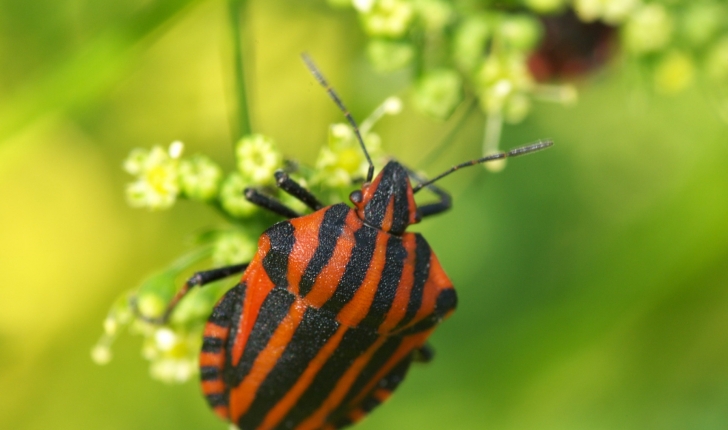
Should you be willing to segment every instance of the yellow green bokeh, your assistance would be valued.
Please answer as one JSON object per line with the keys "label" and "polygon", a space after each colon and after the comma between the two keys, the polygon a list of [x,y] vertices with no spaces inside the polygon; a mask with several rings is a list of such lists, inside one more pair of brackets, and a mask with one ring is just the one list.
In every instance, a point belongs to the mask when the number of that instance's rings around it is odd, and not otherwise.
{"label": "yellow green bokeh", "polygon": [[[525,122],[504,128],[500,146],[507,148],[549,137],[556,143],[550,150],[510,162],[498,175],[476,168],[460,172],[440,182],[454,194],[454,209],[415,228],[427,237],[459,292],[459,309],[431,338],[437,354],[432,364],[415,366],[395,396],[356,429],[546,429],[728,429],[728,125],[721,121],[704,89],[694,88],[669,96],[656,95],[616,63],[594,78],[579,83],[579,102],[571,107],[535,103]],[[201,152],[228,170],[234,168],[234,83],[226,3],[220,0],[153,0],[69,2],[4,0],[0,12],[0,270],[0,429],[227,429],[208,409],[195,383],[167,386],[150,378],[139,337],[120,335],[110,364],[98,367],[88,353],[101,333],[104,316],[116,297],[189,250],[195,233],[224,222],[205,206],[181,201],[172,211],[152,212],[128,207],[123,191],[131,178],[121,167],[130,149],[183,141],[189,153]],[[318,2],[250,1],[246,34],[255,53],[247,53],[253,131],[273,137],[285,155],[311,165],[340,113],[300,62],[300,52],[311,53],[357,118],[362,119],[387,97],[402,92],[407,84],[401,74],[380,75],[366,61],[366,43],[355,14]],[[402,115],[384,118],[376,127],[385,152],[432,175],[460,161],[478,157],[485,119],[474,114],[435,162],[424,163],[427,153],[436,149],[452,125],[427,119],[406,104]],[[675,64],[664,71],[665,93],[681,85]]]}

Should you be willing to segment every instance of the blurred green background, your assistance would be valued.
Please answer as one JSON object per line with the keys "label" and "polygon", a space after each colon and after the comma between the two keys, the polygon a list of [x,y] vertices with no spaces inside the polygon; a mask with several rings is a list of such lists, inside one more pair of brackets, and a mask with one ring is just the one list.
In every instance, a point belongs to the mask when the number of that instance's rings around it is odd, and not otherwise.
{"label": "blurred green background", "polygon": [[[572,108],[541,104],[523,124],[504,129],[504,148],[552,137],[554,149],[512,162],[497,176],[475,167],[441,181],[455,195],[455,210],[420,225],[459,291],[459,310],[431,339],[438,355],[432,364],[415,367],[394,397],[357,429],[728,429],[728,130],[697,89],[671,98],[651,98],[617,64],[579,84],[580,102]],[[0,9],[0,253],[0,429],[227,429],[207,408],[195,382],[173,387],[149,379],[147,363],[140,357],[140,339],[123,335],[114,348],[114,360],[103,368],[90,361],[89,350],[101,333],[101,322],[115,297],[189,248],[191,233],[222,221],[209,209],[182,201],[174,211],[152,213],[127,207],[123,197],[124,184],[131,179],[120,167],[130,148],[183,140],[189,153],[204,152],[225,166],[232,166],[232,63],[226,4],[220,0],[1,1]],[[310,163],[326,138],[328,125],[342,117],[301,64],[299,52],[310,51],[358,118],[364,118],[384,97],[401,92],[406,83],[403,75],[377,75],[362,55],[364,41],[353,13],[332,10],[320,1],[267,0],[250,2],[248,37],[255,49],[248,63],[253,129],[274,137],[286,155]],[[450,128],[408,110],[377,125],[387,153],[433,174],[456,162],[479,156],[483,119],[474,115],[436,163],[423,166],[423,154],[435,148]]]}

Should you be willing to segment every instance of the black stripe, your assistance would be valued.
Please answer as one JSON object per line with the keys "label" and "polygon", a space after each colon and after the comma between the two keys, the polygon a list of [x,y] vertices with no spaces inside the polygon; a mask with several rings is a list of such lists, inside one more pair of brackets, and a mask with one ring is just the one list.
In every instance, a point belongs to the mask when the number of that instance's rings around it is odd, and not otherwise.
{"label": "black stripe", "polygon": [[244,300],[246,288],[245,283],[240,283],[226,293],[215,306],[211,315],[208,319],[208,322],[224,328],[229,327],[233,316],[235,305],[236,303],[240,303]]}
{"label": "black stripe", "polygon": [[457,296],[455,290],[452,288],[448,288],[441,290],[436,300],[435,312],[441,319],[449,312],[455,309],[457,305]]}
{"label": "black stripe", "polygon": [[442,319],[438,315],[433,313],[428,315],[411,326],[407,327],[402,330],[397,332],[397,336],[407,336],[425,331],[430,329],[441,322]]}
{"label": "black stripe", "polygon": [[379,389],[385,389],[391,392],[395,390],[404,379],[411,363],[411,354],[400,361],[379,384],[373,391],[377,391]]}
{"label": "black stripe", "polygon": [[346,204],[340,203],[329,207],[324,215],[323,220],[319,228],[318,239],[318,246],[312,258],[309,262],[301,279],[299,285],[299,295],[305,297],[311,290],[317,277],[321,271],[328,263],[332,256],[338,240],[342,233],[345,224],[345,220],[350,210]]}
{"label": "black stripe", "polygon": [[355,243],[343,274],[332,297],[322,307],[336,314],[352,299],[362,283],[370,266],[376,244],[376,239],[380,230],[375,229],[365,224],[354,233]]}
{"label": "black stripe", "polygon": [[333,422],[333,424],[332,425],[337,429],[343,428],[351,425],[353,422],[350,418],[346,417],[344,417],[339,419],[331,422]]}
{"label": "black stripe", "polygon": [[455,308],[457,301],[457,297],[454,288],[448,288],[440,291],[436,300],[435,311],[410,327],[397,333],[400,336],[406,336],[427,330],[440,323],[446,314],[450,311]]}
{"label": "black stripe", "polygon": [[409,206],[408,193],[409,181],[406,171],[398,163],[394,179],[394,186],[397,188],[394,191],[393,218],[391,227],[389,231],[394,234],[402,234],[409,224]]}
{"label": "black stripe", "polygon": [[215,393],[213,394],[208,394],[205,396],[210,407],[214,408],[220,406],[228,406],[228,393]]}
{"label": "black stripe", "polygon": [[411,356],[408,356],[395,365],[392,369],[372,390],[368,398],[364,398],[360,406],[367,414],[377,406],[381,404],[381,401],[375,397],[375,392],[382,390],[389,391],[390,395],[399,385],[404,379],[411,363]]}
{"label": "black stripe", "polygon": [[370,412],[372,410],[381,403],[378,399],[372,396],[365,399],[364,400],[361,405],[360,408],[366,413]]}
{"label": "black stripe", "polygon": [[251,429],[258,428],[267,414],[283,397],[296,382],[312,360],[340,326],[327,312],[312,308],[308,308],[288,345],[274,367],[260,386],[253,402],[247,412],[239,419],[238,424],[241,429]]}
{"label": "black stripe", "polygon": [[389,201],[392,196],[392,185],[391,176],[387,174],[388,172],[389,164],[388,163],[380,174],[380,180],[372,197],[365,207],[364,212],[367,223],[374,227],[381,229]]}
{"label": "black stripe", "polygon": [[[241,319],[244,307],[245,299],[245,289],[242,294],[236,293],[235,295],[236,299],[232,304],[229,316],[228,327],[230,328],[224,352],[225,356],[224,364],[222,370],[223,374],[223,378],[228,387],[231,387],[230,383],[233,379],[232,351],[237,335],[237,333],[240,328],[239,322]],[[231,293],[229,291],[226,296]]]}
{"label": "black stripe", "polygon": [[412,361],[411,357],[407,357],[399,362],[374,388],[367,398],[364,399],[359,407],[367,413],[372,412],[370,411],[383,403],[375,397],[375,392],[382,390],[389,391],[390,396],[403,380]]}
{"label": "black stripe", "polygon": [[[295,299],[295,295],[283,288],[275,287],[268,295],[261,306],[256,320],[250,333],[240,360],[236,367],[227,368],[225,374],[225,382],[232,387],[237,387],[250,371],[257,356],[264,350],[275,331],[286,316]],[[228,352],[233,349],[234,336],[230,335],[232,340],[228,347]],[[231,366],[232,362],[228,360],[227,366]]]}
{"label": "black stripe", "polygon": [[295,242],[294,229],[293,225],[289,221],[285,221],[274,225],[264,233],[269,237],[270,243],[270,249],[263,259],[262,263],[265,270],[274,285],[282,287],[288,287],[287,273],[288,271],[288,259]]}
{"label": "black stripe", "polygon": [[[233,321],[237,321],[242,313],[242,309],[246,294],[246,283],[240,283],[226,293],[216,305],[208,321],[209,324],[213,324],[230,330],[231,324],[233,327],[232,331],[236,330],[238,324],[232,324]],[[225,384],[225,391],[222,393],[206,394],[206,399],[211,408],[219,406],[227,406],[229,398],[229,385]],[[201,366],[200,370],[201,380],[212,380],[217,379],[223,374],[224,370],[216,366]],[[224,352],[226,355],[225,367],[229,364],[229,347]],[[228,346],[230,343],[230,331],[228,331]],[[211,339],[217,339],[212,337],[205,337]],[[204,350],[204,340],[203,342],[203,352]]]}
{"label": "black stripe", "polygon": [[395,161],[390,161],[379,174],[380,179],[376,189],[372,197],[365,207],[364,213],[367,223],[377,228],[381,228],[385,217],[388,204],[393,200],[393,215],[391,227],[388,230],[394,234],[401,234],[406,228],[409,222],[409,207],[408,192],[409,182],[407,173],[403,167]]}
{"label": "black stripe", "polygon": [[217,366],[200,366],[200,377],[201,381],[205,381],[214,380],[218,379],[221,375],[220,370]]}
{"label": "black stripe", "polygon": [[374,297],[372,303],[366,316],[360,323],[361,325],[377,329],[385,319],[393,303],[401,277],[405,261],[408,254],[402,243],[402,238],[395,236],[390,236],[387,242],[385,263],[379,283]]}
{"label": "black stripe", "polygon": [[[365,412],[369,412],[374,407],[380,403],[374,396],[374,392],[384,388],[390,392],[394,391],[404,378],[409,368],[411,361],[411,355],[409,355],[396,364],[388,374],[381,379],[359,405],[353,405],[349,404],[371,380],[374,376],[386,363],[401,342],[395,342],[391,339],[380,348],[347,394],[342,403],[331,416],[333,421],[339,429],[339,425],[349,421],[348,415],[358,407],[363,408]],[[386,354],[380,354],[384,350]],[[372,365],[375,361],[377,365]]]}
{"label": "black stripe", "polygon": [[405,315],[396,328],[400,328],[405,326],[412,321],[421,306],[423,296],[424,286],[429,276],[430,266],[431,249],[429,245],[420,234],[415,234],[416,245],[415,248],[415,257],[414,282],[411,290],[407,308]]}
{"label": "black stripe", "polygon": [[216,337],[208,336],[204,336],[202,346],[202,352],[215,353],[219,353],[222,349],[224,343],[223,339]]}
{"label": "black stripe", "polygon": [[375,376],[390,359],[402,342],[402,338],[398,336],[390,338],[378,349],[364,368],[350,388],[339,407],[334,412],[331,416],[344,416],[356,405],[349,405],[350,402],[360,394],[367,384],[369,384]]}
{"label": "black stripe", "polygon": [[293,428],[316,411],[331,392],[344,373],[348,370],[358,356],[365,352],[378,338],[377,333],[365,328],[352,328],[346,332],[339,346],[319,372],[295,405],[277,428],[282,429],[288,429]]}

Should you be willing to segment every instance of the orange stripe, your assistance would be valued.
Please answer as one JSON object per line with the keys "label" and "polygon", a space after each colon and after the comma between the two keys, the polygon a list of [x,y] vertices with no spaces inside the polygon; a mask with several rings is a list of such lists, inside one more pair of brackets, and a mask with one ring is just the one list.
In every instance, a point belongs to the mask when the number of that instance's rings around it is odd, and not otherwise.
{"label": "orange stripe", "polygon": [[241,383],[230,391],[231,418],[232,422],[238,422],[239,418],[247,411],[255,397],[258,389],[275,365],[293,336],[304,315],[306,306],[302,300],[296,300],[287,315],[277,328],[263,351],[257,356],[249,373]]}
{"label": "orange stripe", "polygon": [[384,389],[379,389],[374,392],[372,396],[381,403],[385,401],[390,397],[392,392],[388,390]]}
{"label": "orange stripe", "polygon": [[296,430],[315,430],[319,428],[324,424],[327,417],[341,402],[348,391],[365,366],[370,360],[372,356],[381,346],[386,341],[386,337],[380,337],[366,352],[357,358],[337,382],[336,385],[322,405],[306,420],[296,427]]}
{"label": "orange stripe", "polygon": [[[250,333],[257,318],[258,314],[263,302],[274,287],[274,285],[267,275],[261,263],[263,257],[268,251],[270,244],[265,235],[262,235],[260,243],[264,245],[267,243],[267,248],[259,248],[258,254],[249,267],[245,274],[245,279],[247,282],[247,289],[243,306],[243,311],[238,321],[232,321],[231,324],[236,324],[238,328],[231,350],[231,366],[237,366],[241,358]],[[265,242],[262,238],[266,238]]]}
{"label": "orange stripe", "polygon": [[379,185],[382,178],[382,175],[377,175],[374,179],[370,184],[363,184],[362,189],[362,199],[361,203],[357,204],[357,208],[360,210],[360,214],[363,219],[364,213],[364,209],[369,202],[373,197]]}
{"label": "orange stripe", "polygon": [[407,254],[400,281],[397,287],[395,297],[391,308],[382,324],[380,325],[379,332],[383,334],[390,332],[405,315],[410,297],[410,293],[414,283],[415,255],[416,242],[414,234],[408,233],[402,234],[403,245]]}
{"label": "orange stripe", "polygon": [[224,354],[221,352],[216,353],[202,352],[199,359],[200,366],[208,366],[217,367],[221,368],[224,364],[225,358]]}
{"label": "orange stripe", "polygon": [[429,316],[434,313],[438,295],[443,288],[450,288],[452,284],[442,268],[434,252],[432,252],[430,258],[430,269],[428,277],[423,290],[422,302],[420,307],[413,320],[413,324]]}
{"label": "orange stripe", "polygon": [[386,208],[384,217],[381,225],[381,229],[385,231],[389,231],[392,225],[394,216],[393,211],[394,213],[394,198],[390,197],[389,201]]}
{"label": "orange stripe", "polygon": [[260,428],[272,428],[279,423],[297,402],[301,396],[310,385],[315,377],[323,366],[331,356],[335,352],[348,328],[344,326],[340,326],[336,333],[329,339],[319,352],[309,364],[298,380],[285,395],[267,414]]}
{"label": "orange stripe", "polygon": [[[259,239],[257,253],[242,277],[241,282],[246,282],[248,285],[244,301],[243,308],[239,321],[231,321],[231,324],[235,324],[238,328],[232,347],[230,351],[232,363],[229,364],[233,367],[237,365],[241,357],[249,335],[252,325],[257,317],[257,309],[250,310],[247,305],[252,301],[251,297],[253,283],[256,279],[256,273],[263,270],[261,261],[270,249],[270,240],[267,235],[263,234]],[[260,298],[261,303],[267,294]],[[252,311],[255,315],[250,315]],[[245,324],[246,320],[249,323]]]}
{"label": "orange stripe", "polygon": [[214,408],[214,412],[220,417],[225,420],[229,420],[229,408],[226,406],[218,406]]}
{"label": "orange stripe", "polygon": [[342,323],[353,327],[357,325],[367,314],[372,303],[378,287],[386,261],[387,242],[390,235],[381,231],[377,233],[376,242],[371,262],[364,279],[350,302],[346,304],[337,316],[337,320]]}
{"label": "orange stripe", "polygon": [[365,417],[367,413],[362,409],[361,408],[357,408],[349,413],[348,417],[352,422],[356,422],[360,421]]}
{"label": "orange stripe", "polygon": [[225,383],[220,378],[215,380],[206,380],[201,382],[202,390],[204,394],[223,393],[225,390]]}
{"label": "orange stripe", "polygon": [[209,337],[213,337],[222,339],[223,341],[227,338],[230,328],[228,327],[223,327],[218,325],[214,323],[208,322],[205,327],[204,336]]}
{"label": "orange stripe", "polygon": [[319,244],[318,238],[320,229],[326,210],[320,210],[309,215],[294,219],[290,221],[294,228],[294,236],[295,240],[294,245],[288,259],[288,274],[289,290],[295,294],[299,295],[299,283],[305,271]]}
{"label": "orange stripe", "polygon": [[334,293],[339,282],[345,271],[346,265],[350,258],[352,250],[355,244],[354,232],[363,226],[363,224],[354,211],[350,211],[345,220],[345,224],[342,233],[337,242],[332,256],[328,263],[322,270],[317,278],[311,291],[306,297],[306,301],[315,307],[321,307]]}
{"label": "orange stripe", "polygon": [[417,214],[417,206],[415,202],[414,194],[409,177],[407,180],[408,184],[407,191],[407,197],[409,212],[409,224],[414,224],[418,222],[416,218]]}

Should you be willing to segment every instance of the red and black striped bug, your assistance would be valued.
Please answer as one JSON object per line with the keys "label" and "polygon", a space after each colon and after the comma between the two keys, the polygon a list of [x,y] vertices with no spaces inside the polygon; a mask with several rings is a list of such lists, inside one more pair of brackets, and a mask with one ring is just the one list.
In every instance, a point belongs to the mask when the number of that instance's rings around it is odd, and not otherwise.
{"label": "red and black striped bug", "polygon": [[[374,178],[374,167],[354,119],[310,59],[304,56],[305,63],[351,123],[370,167],[364,185],[349,196],[354,208],[342,203],[326,207],[311,193],[281,171],[276,172],[276,183],[282,190],[306,204],[314,212],[302,216],[275,199],[254,189],[245,189],[246,199],[288,219],[269,228],[260,238],[257,253],[251,262],[195,274],[174,298],[161,320],[166,321],[178,301],[191,289],[242,272],[241,281],[218,301],[205,327],[200,363],[202,389],[211,409],[243,430],[264,429],[329,430],[342,428],[356,422],[389,397],[404,378],[412,361],[429,361],[433,354],[426,341],[437,325],[454,311],[457,299],[453,286],[422,234],[405,232],[409,225],[451,208],[450,195],[432,183],[461,167],[533,152],[550,146],[552,142],[542,142],[460,164],[426,182],[396,161],[390,161]],[[417,206],[413,195],[426,187],[440,199],[436,202]],[[413,188],[410,177],[417,183]]]}

